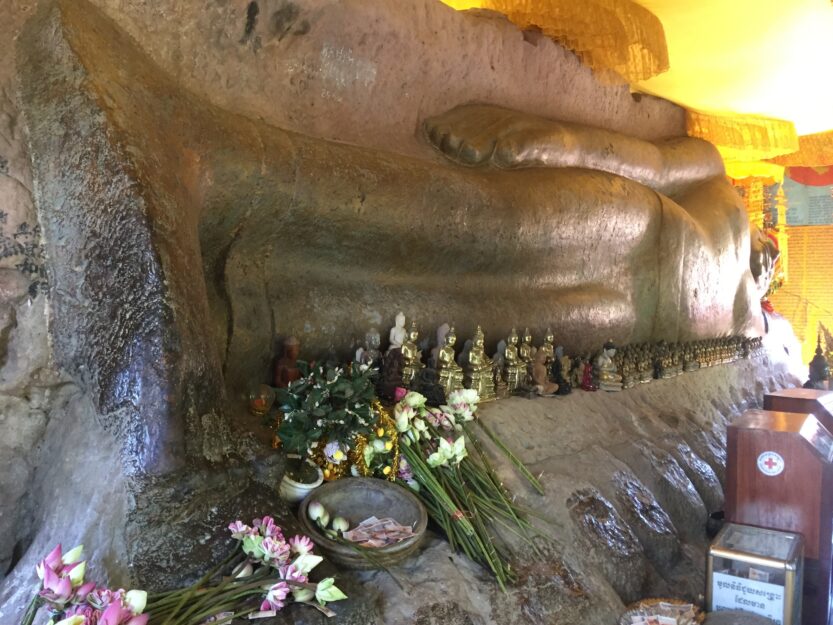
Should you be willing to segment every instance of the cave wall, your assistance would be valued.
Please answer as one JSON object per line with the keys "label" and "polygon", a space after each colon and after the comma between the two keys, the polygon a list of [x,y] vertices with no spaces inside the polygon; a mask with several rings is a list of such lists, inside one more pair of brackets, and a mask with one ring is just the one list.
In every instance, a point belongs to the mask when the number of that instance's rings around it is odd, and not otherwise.
{"label": "cave wall", "polygon": [[486,102],[552,118],[606,128],[649,140],[685,135],[684,111],[672,103],[648,96],[631,97],[627,85],[601,85],[573,54],[538,33],[522,33],[505,19],[458,12],[435,0],[338,0],[229,0],[213,2],[159,0],[151,7],[141,0],[95,0],[95,4],[137,41],[155,63],[175,78],[179,85],[225,110],[235,111],[268,124],[314,136],[418,156],[431,155],[416,135],[417,126],[426,118],[466,102]]}
{"label": "cave wall", "polygon": [[0,579],[25,550],[34,533],[33,525],[26,522],[35,512],[27,494],[32,483],[37,463],[36,453],[56,401],[65,391],[65,382],[51,365],[46,318],[48,308],[46,269],[40,229],[32,194],[33,184],[27,142],[27,126],[16,86],[15,39],[21,26],[31,14],[32,7],[10,2],[3,10],[3,18],[0,22],[0,124],[0,435],[0,534]]}

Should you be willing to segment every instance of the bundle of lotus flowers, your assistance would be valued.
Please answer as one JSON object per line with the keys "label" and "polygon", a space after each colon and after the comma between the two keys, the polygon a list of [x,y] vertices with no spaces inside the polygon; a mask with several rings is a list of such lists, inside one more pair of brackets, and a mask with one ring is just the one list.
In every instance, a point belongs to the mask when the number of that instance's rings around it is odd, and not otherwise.
{"label": "bundle of lotus flowers", "polygon": [[254,520],[251,527],[237,520],[228,527],[239,546],[223,561],[190,586],[154,594],[139,590],[123,591],[96,587],[93,582],[84,582],[85,564],[80,546],[62,555],[60,545],[38,564],[37,571],[42,583],[25,614],[21,625],[32,625],[41,607],[45,607],[54,625],[198,625],[209,622],[213,625],[224,625],[239,617],[260,618],[272,617],[291,602],[307,604],[331,616],[326,603],[347,598],[337,587],[332,577],[314,583],[308,579],[309,574],[324,558],[313,554],[313,542],[306,536],[297,536],[287,539],[271,517]]}
{"label": "bundle of lotus flowers", "polygon": [[502,589],[513,577],[508,550],[505,545],[493,532],[493,526],[500,526],[533,546],[532,539],[537,532],[528,520],[528,512],[520,507],[497,476],[471,424],[477,423],[479,427],[539,493],[543,493],[542,485],[496,435],[475,416],[479,397],[474,390],[460,390],[449,394],[448,404],[437,408],[426,406],[426,397],[410,391],[396,404],[393,416],[398,430],[401,456],[398,479],[417,492],[435,522],[443,529],[453,548],[491,569]]}

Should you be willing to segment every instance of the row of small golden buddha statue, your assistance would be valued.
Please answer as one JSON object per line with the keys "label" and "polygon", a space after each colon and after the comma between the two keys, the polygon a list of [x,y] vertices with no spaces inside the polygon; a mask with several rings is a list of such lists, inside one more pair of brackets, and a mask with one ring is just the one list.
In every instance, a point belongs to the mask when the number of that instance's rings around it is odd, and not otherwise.
{"label": "row of small golden buddha statue", "polygon": [[[595,357],[574,358],[565,354],[563,348],[554,346],[554,333],[548,328],[542,345],[534,347],[532,334],[527,327],[521,337],[514,328],[492,358],[485,353],[483,330],[478,326],[472,339],[458,358],[456,350],[457,338],[454,327],[445,324],[438,331],[437,346],[427,360],[445,396],[463,387],[476,390],[483,402],[518,392],[535,393],[546,396],[568,394],[572,389],[617,391],[656,379],[669,378],[705,367],[732,362],[758,352],[762,346],[761,339],[735,336],[681,343],[631,344],[620,350],[609,340]],[[401,385],[407,388],[419,386],[426,363],[418,346],[419,332],[414,322],[406,332],[404,315],[400,312],[390,333],[390,345],[384,363],[379,363],[378,333],[368,335],[368,347],[359,349],[356,355],[357,362],[375,362],[391,370],[386,375],[395,375],[397,384],[401,370]]]}

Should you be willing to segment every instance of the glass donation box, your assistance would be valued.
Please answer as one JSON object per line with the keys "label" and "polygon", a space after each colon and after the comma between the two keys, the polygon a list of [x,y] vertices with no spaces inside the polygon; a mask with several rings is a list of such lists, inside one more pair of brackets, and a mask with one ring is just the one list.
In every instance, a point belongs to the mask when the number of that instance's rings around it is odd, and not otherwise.
{"label": "glass donation box", "polygon": [[814,415],[766,410],[749,410],[732,422],[727,430],[726,502],[725,506],[726,520],[731,523],[800,534],[803,539],[804,553],[802,603],[802,625],[833,625],[833,584],[833,436]]}
{"label": "glass donation box", "polygon": [[709,549],[707,569],[706,611],[737,610],[754,613],[768,618],[778,625],[800,625],[803,575],[803,540],[800,534],[765,529],[728,523],[722,528]]}

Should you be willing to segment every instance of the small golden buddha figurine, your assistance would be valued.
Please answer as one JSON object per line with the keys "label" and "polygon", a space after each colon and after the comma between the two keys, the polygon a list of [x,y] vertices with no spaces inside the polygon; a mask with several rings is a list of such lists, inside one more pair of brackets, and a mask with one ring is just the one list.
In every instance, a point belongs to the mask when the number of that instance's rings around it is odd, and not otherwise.
{"label": "small golden buddha figurine", "polygon": [[622,378],[618,371],[613,359],[616,354],[616,348],[612,341],[608,341],[603,347],[595,362],[599,383],[599,389],[606,391],[621,391],[622,387]]}
{"label": "small golden buddha figurine", "polygon": [[406,388],[410,388],[417,376],[420,370],[424,368],[421,358],[422,355],[417,346],[417,342],[419,334],[415,322],[412,322],[407,338],[401,345],[401,351],[404,365],[403,370],[403,382]]}
{"label": "small golden buddha figurine", "polygon": [[513,328],[507,340],[507,344],[504,354],[504,377],[510,394],[518,388],[527,384],[527,365],[520,360],[518,349],[518,345],[519,337],[515,328]]}
{"label": "small golden buddha figurine", "polygon": [[551,328],[547,328],[544,343],[540,348],[540,351],[544,352],[545,356],[545,364],[550,365],[553,361],[555,356],[554,339],[554,335]]}
{"label": "small golden buddha figurine", "polygon": [[683,372],[692,372],[698,370],[700,366],[695,357],[695,352],[693,347],[689,343],[686,347],[683,353]]}
{"label": "small golden buddha figurine", "polygon": [[463,388],[463,370],[457,363],[455,359],[455,353],[456,335],[454,327],[452,325],[445,336],[444,344],[437,354],[437,364],[439,380],[439,384],[443,387],[446,398],[454,391]]}
{"label": "small golden buddha figurine", "polygon": [[465,375],[466,387],[477,391],[481,402],[493,400],[496,398],[491,360],[484,351],[484,334],[478,325],[469,354]]}
{"label": "small golden buddha figurine", "polygon": [[635,364],[630,357],[626,357],[622,363],[622,389],[632,388],[636,384],[635,371],[636,373]]}
{"label": "small golden buddha figurine", "polygon": [[532,335],[529,329],[526,327],[523,337],[523,341],[519,348],[519,356],[521,360],[525,365],[529,374],[531,374],[531,370],[535,357],[536,349],[532,344]]}
{"label": "small golden buddha figurine", "polygon": [[652,357],[648,347],[644,346],[640,353],[638,368],[639,370],[639,382],[643,384],[652,382],[654,374],[654,366]]}

